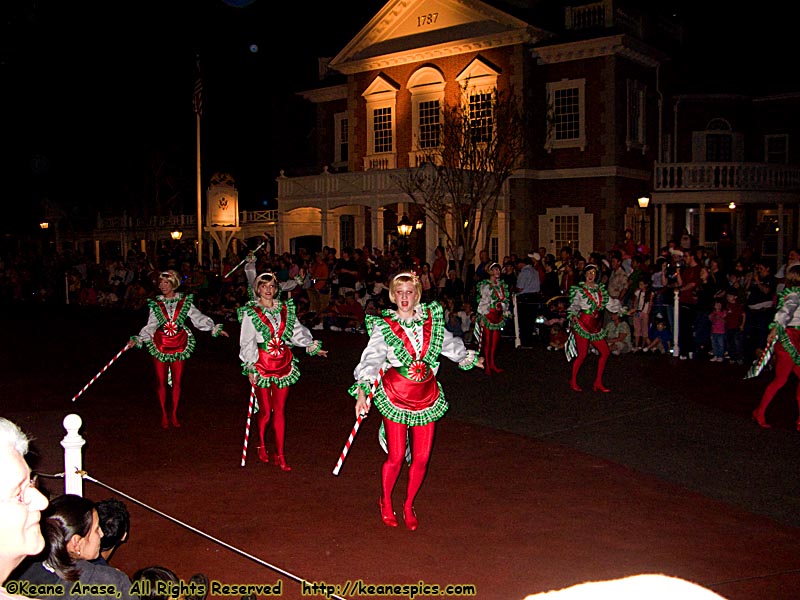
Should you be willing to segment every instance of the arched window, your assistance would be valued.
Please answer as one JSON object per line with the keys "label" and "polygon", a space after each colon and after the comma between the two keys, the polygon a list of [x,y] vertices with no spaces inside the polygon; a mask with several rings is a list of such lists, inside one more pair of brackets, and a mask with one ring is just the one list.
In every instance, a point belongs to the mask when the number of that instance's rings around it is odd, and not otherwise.
{"label": "arched window", "polygon": [[438,157],[441,144],[441,117],[444,99],[445,82],[443,74],[436,67],[424,66],[413,73],[408,82],[407,86],[411,95],[412,105],[412,149],[409,153],[409,165],[418,165],[427,160],[434,160]]}

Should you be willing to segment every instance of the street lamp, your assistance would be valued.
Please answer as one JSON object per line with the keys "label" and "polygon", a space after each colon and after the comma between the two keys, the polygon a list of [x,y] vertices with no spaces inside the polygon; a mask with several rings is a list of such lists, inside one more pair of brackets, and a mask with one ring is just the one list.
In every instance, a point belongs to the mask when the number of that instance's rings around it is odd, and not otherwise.
{"label": "street lamp", "polygon": [[46,230],[49,229],[50,224],[46,221],[42,221],[44,222],[40,222],[39,225],[42,230]]}
{"label": "street lamp", "polygon": [[179,228],[174,228],[170,233],[171,239],[175,241],[180,241],[182,237],[183,233]]}
{"label": "street lamp", "polygon": [[640,196],[637,201],[639,206],[641,210],[640,232],[640,244],[645,245],[646,211],[650,201],[650,198],[647,196]]}
{"label": "street lamp", "polygon": [[414,226],[405,213],[400,220],[397,225],[398,234],[404,238],[408,238],[413,230]]}

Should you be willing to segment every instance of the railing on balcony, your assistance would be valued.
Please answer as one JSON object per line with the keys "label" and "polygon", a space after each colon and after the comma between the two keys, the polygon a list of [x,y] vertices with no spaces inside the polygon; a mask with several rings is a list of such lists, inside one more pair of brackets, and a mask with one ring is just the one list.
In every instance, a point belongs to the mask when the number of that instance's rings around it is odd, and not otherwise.
{"label": "railing on balcony", "polygon": [[747,190],[800,192],[800,167],[762,163],[656,163],[654,175],[654,191],[704,191]]}
{"label": "railing on balcony", "polygon": [[[97,216],[96,229],[149,229],[168,230],[175,227],[190,228],[197,224],[197,214],[183,215],[156,216],[146,217],[133,217],[125,215],[117,216]],[[240,211],[240,226],[252,223],[268,223],[277,221],[277,210],[260,210],[256,211]]]}
{"label": "railing on balcony", "polygon": [[377,192],[391,192],[396,193],[400,191],[394,178],[397,174],[397,170],[373,170],[367,171],[340,173],[333,176],[327,172],[320,175],[293,177],[282,177],[278,179],[278,197],[284,200],[318,198],[329,196],[345,197],[349,195],[354,196]]}
{"label": "railing on balcony", "polygon": [[640,17],[615,6],[613,0],[600,0],[600,1],[580,6],[566,7],[565,12],[565,27],[569,30],[601,29],[616,26],[637,36],[642,37],[642,21]]}

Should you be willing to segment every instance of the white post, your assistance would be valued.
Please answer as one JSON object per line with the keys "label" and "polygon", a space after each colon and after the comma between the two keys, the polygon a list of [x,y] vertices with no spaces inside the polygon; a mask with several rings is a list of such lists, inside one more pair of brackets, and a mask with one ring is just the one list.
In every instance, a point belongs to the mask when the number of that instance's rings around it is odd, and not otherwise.
{"label": "white post", "polygon": [[78,414],[68,414],[63,421],[63,425],[68,434],[62,439],[61,444],[64,449],[64,465],[65,493],[82,496],[82,475],[78,472],[82,470],[82,447],[86,442],[78,432],[83,422]]}
{"label": "white post", "polygon": [[515,293],[512,298],[513,302],[514,321],[515,335],[515,348],[520,348],[521,344],[520,332],[518,312],[518,303],[517,296]]}
{"label": "white post", "polygon": [[674,313],[673,350],[673,357],[680,357],[679,336],[679,289],[674,289]]}

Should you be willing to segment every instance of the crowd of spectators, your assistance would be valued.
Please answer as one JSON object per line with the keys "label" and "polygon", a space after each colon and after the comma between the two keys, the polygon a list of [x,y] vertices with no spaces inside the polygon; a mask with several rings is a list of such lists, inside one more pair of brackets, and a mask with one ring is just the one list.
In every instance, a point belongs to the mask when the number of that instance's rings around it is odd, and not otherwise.
{"label": "crowd of spectators", "polygon": [[[680,359],[706,358],[742,364],[756,358],[763,351],[786,267],[800,262],[800,251],[790,250],[785,263],[777,266],[746,250],[730,265],[708,249],[681,238],[654,252],[632,241],[632,231],[626,230],[623,240],[606,251],[583,254],[567,245],[556,252],[540,246],[521,256],[513,254],[501,258],[502,278],[517,297],[523,346],[534,337],[550,348],[561,349],[569,324],[564,314],[571,287],[580,281],[586,263],[596,264],[609,293],[627,308],[618,322],[607,316],[606,326],[614,341],[615,354],[646,352],[671,354],[677,306]],[[486,277],[486,268],[495,260],[483,249],[474,267],[469,269],[465,281],[442,247],[437,247],[430,262],[401,252],[398,248],[323,248],[320,252],[258,253],[257,272],[271,270],[283,281],[296,280],[297,286],[288,293],[297,305],[298,316],[309,328],[363,333],[365,314],[377,314],[389,305],[387,282],[398,271],[412,269],[421,276],[425,301],[440,301],[444,307],[447,329],[471,343],[474,329],[476,284]],[[82,306],[146,311],[146,299],[155,295],[158,272],[171,267],[183,275],[181,291],[194,294],[197,308],[216,319],[235,321],[238,308],[249,299],[243,268],[225,276],[243,257],[230,252],[223,262],[200,268],[189,251],[160,257],[156,267],[146,254],[131,250],[124,256],[114,256],[99,264],[77,253],[43,257],[17,254],[0,257],[0,302],[62,302]]]}

